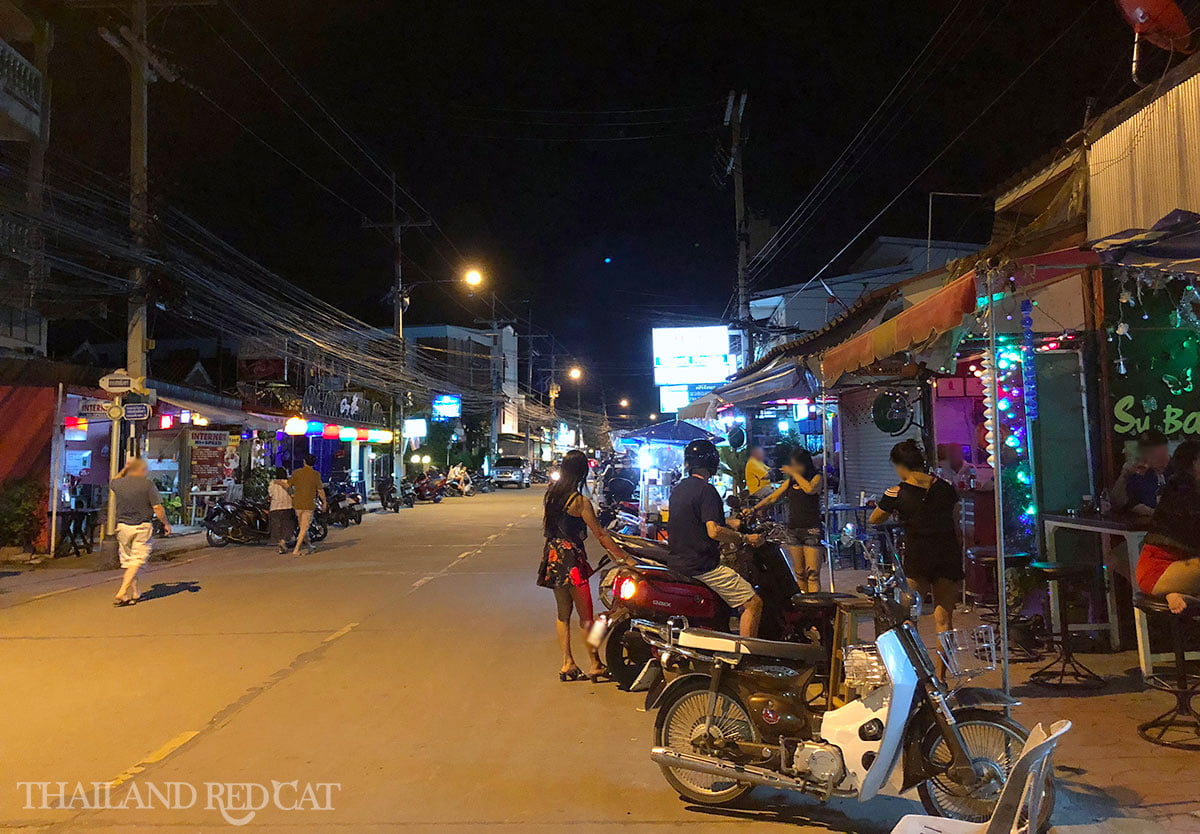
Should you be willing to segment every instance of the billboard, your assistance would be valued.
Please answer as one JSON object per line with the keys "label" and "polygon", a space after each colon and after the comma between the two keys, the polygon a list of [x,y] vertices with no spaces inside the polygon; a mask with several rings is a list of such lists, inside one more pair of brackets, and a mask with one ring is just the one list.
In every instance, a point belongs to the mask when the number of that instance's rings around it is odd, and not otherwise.
{"label": "billboard", "polygon": [[432,400],[432,417],[435,422],[439,422],[459,419],[462,415],[462,396],[455,394],[436,394]]}
{"label": "billboard", "polygon": [[689,404],[697,400],[719,387],[718,383],[708,383],[704,384],[682,385],[665,385],[659,387],[660,399],[660,413],[675,413]]}
{"label": "billboard", "polygon": [[736,357],[731,349],[729,327],[720,326],[653,328],[652,337],[655,385],[672,386],[722,382],[737,370]]}

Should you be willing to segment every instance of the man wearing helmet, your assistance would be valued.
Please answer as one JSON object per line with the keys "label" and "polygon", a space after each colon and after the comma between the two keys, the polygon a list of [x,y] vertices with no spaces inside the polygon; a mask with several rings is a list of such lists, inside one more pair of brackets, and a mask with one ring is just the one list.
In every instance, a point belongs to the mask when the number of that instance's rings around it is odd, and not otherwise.
{"label": "man wearing helmet", "polygon": [[733,608],[740,610],[739,634],[746,637],[757,636],[763,603],[750,584],[733,569],[720,564],[720,542],[758,546],[763,538],[759,535],[744,535],[726,526],[723,504],[718,493],[708,480],[718,471],[719,455],[714,444],[708,440],[694,440],[686,446],[684,456],[688,476],[676,485],[671,494],[669,510],[668,535],[670,548],[669,567],[708,585]]}

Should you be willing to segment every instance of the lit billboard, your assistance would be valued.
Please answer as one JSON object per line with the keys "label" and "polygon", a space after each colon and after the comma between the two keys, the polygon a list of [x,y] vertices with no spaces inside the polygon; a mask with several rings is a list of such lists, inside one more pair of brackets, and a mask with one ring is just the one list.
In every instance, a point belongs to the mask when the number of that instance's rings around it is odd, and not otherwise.
{"label": "lit billboard", "polygon": [[462,415],[462,399],[460,395],[452,394],[436,394],[432,400],[432,411],[433,421],[440,422],[459,419]]}
{"label": "lit billboard", "polygon": [[724,326],[654,328],[652,334],[655,384],[659,386],[688,385],[721,382],[737,371],[736,358],[731,349],[729,328]]}

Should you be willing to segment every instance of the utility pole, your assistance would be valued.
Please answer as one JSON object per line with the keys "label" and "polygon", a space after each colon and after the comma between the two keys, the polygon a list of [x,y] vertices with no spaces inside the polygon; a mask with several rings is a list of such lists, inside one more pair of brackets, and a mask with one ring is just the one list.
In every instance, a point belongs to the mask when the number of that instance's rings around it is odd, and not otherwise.
{"label": "utility pole", "polygon": [[748,94],[744,89],[739,96],[733,91],[729,92],[724,123],[731,128],[731,148],[730,163],[734,180],[735,218],[735,229],[737,245],[737,277],[736,286],[738,323],[742,331],[741,354],[743,368],[753,362],[753,355],[747,275],[749,235],[746,219],[744,195],[742,122]]}
{"label": "utility pole", "polygon": [[560,386],[556,381],[556,366],[557,354],[551,353],[551,359],[549,392],[549,404],[552,422],[551,433],[551,462],[556,458],[556,445],[558,430],[558,425],[556,409],[556,401],[559,396],[561,390]]}

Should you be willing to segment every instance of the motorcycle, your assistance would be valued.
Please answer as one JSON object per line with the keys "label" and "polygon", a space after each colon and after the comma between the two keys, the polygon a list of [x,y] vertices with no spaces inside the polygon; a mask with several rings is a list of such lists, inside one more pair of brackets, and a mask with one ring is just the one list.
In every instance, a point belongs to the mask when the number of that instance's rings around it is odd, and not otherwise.
{"label": "motorcycle", "polygon": [[401,493],[393,479],[389,477],[380,478],[376,489],[382,508],[385,512],[389,511],[398,513],[404,502],[401,497]]}
{"label": "motorcycle", "polygon": [[[694,624],[719,631],[727,631],[734,612],[719,595],[704,583],[666,567],[669,551],[667,543],[611,531],[614,540],[637,563],[633,567],[616,567],[604,573],[600,583],[600,600],[608,610],[597,618],[597,625],[591,636],[609,672],[622,688],[633,689],[651,657],[651,650],[630,625],[636,617],[665,623],[671,617],[685,616]],[[767,520],[747,524],[744,530],[761,532],[766,540],[758,548],[740,547],[726,554],[733,567],[755,586],[764,603],[759,632],[765,639],[817,643],[825,647],[826,661],[820,668],[822,682],[827,679],[837,600],[852,595],[829,593],[800,593],[785,546],[783,527]]]}
{"label": "motorcycle", "polygon": [[423,472],[416,480],[413,486],[414,490],[413,500],[431,501],[433,503],[440,503],[444,497],[447,482],[445,477],[441,475],[431,475]]}
{"label": "motorcycle", "polygon": [[346,484],[331,484],[327,491],[328,503],[327,511],[329,522],[348,528],[351,523],[361,524],[364,512],[364,507],[361,494],[355,492]]}
{"label": "motorcycle", "polygon": [[[270,539],[268,509],[266,505],[250,501],[229,502],[220,500],[210,507],[201,524],[205,528],[207,543],[213,547],[223,547],[230,543],[243,544],[267,543]],[[320,541],[328,535],[328,523],[322,517],[322,513],[317,511],[310,525],[309,538],[314,541]]]}
{"label": "motorcycle", "polygon": [[493,491],[494,485],[491,476],[486,474],[480,469],[476,469],[470,473],[471,481],[475,491],[481,494],[485,494]]}
{"label": "motorcycle", "polygon": [[[843,684],[858,696],[820,714],[809,706],[804,693],[825,656],[822,647],[742,637],[692,626],[682,617],[666,624],[637,619],[634,626],[657,652],[665,674],[662,682],[647,694],[647,709],[658,708],[651,759],[660,765],[667,782],[686,800],[713,806],[731,805],[758,785],[795,790],[826,800],[833,796],[873,799],[897,770],[902,793],[915,787],[928,814],[972,822],[988,821],[1029,732],[997,709],[1020,703],[1001,691],[969,687],[950,689],[937,676],[934,664],[913,623],[920,610],[920,598],[907,589],[899,569],[885,579],[876,576],[862,592],[873,600],[879,635],[875,644],[845,647]],[[995,668],[995,631],[986,624],[972,631],[949,631],[940,636],[941,653],[949,669],[961,679]],[[1045,782],[1043,806],[1035,831],[1048,826],[1053,804],[1053,781]]]}

